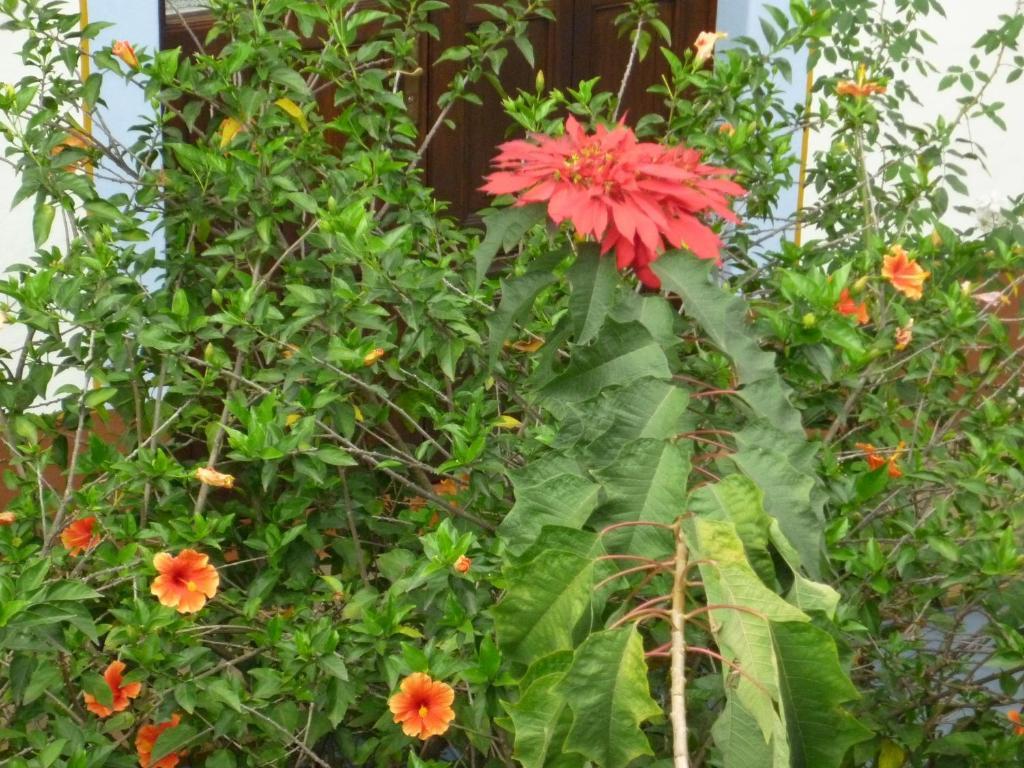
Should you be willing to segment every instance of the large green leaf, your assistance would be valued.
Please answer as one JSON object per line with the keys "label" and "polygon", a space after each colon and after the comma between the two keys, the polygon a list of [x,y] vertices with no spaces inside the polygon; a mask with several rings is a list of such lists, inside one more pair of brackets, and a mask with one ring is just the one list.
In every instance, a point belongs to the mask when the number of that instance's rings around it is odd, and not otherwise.
{"label": "large green leaf", "polygon": [[541,387],[540,394],[546,400],[559,400],[570,403],[588,400],[608,386],[623,386],[643,378],[669,379],[671,374],[664,351],[645,328],[638,323],[621,324],[610,321],[605,324],[600,335],[589,345],[575,348],[568,368]]}
{"label": "large green leaf", "polygon": [[782,762],[773,759],[777,753],[766,741],[754,717],[734,698],[728,698],[722,712],[712,728],[712,735],[721,754],[723,768],[790,768],[788,759]]}
{"label": "large green leaf", "polygon": [[509,336],[515,323],[522,320],[528,313],[540,291],[555,281],[556,277],[554,269],[565,256],[565,252],[557,251],[537,260],[525,274],[501,281],[501,298],[498,308],[488,319],[490,360],[493,367],[503,343]]}
{"label": "large green leaf", "polygon": [[[513,724],[515,735],[513,756],[525,768],[550,768],[553,758],[563,758],[572,762],[559,762],[562,766],[582,765],[584,758],[580,755],[563,753],[563,747],[572,719],[572,715],[561,687],[568,666],[566,662],[565,669],[545,675],[534,680],[515,704],[505,706]],[[572,656],[568,655],[567,662],[571,662]]]}
{"label": "large green leaf", "polygon": [[640,438],[667,439],[678,435],[683,429],[683,417],[689,401],[686,391],[669,382],[652,378],[641,379],[626,387],[608,388],[599,397],[573,406],[564,418],[554,443],[555,448],[565,450],[578,447],[580,461],[595,469],[609,463],[628,443]]}
{"label": "large green leaf", "polygon": [[559,528],[546,528],[535,546],[528,551],[522,560],[509,569],[507,576],[509,586],[503,598],[494,609],[495,625],[501,650],[507,658],[526,664],[555,651],[573,648],[573,630],[591,605],[595,563],[594,554],[600,543],[593,534]]}
{"label": "large green leaf", "polygon": [[652,754],[649,743],[639,726],[646,720],[661,714],[661,709],[650,695],[642,640],[634,625],[591,634],[578,649],[564,683],[564,694],[573,713],[573,720],[565,745],[566,750],[578,752],[597,765],[621,768],[638,756]]}
{"label": "large green leaf", "polygon": [[[729,458],[763,491],[765,511],[778,521],[783,532],[799,553],[804,566],[812,576],[818,577],[824,549],[823,522],[815,508],[816,479],[813,475],[795,466],[791,460],[791,455],[785,452],[785,437],[773,430],[742,430],[735,435],[740,449]],[[751,434],[761,435],[760,439],[752,439]]]}
{"label": "large green leaf", "polygon": [[712,284],[708,276],[713,265],[678,251],[664,254],[651,266],[666,288],[682,296],[684,311],[695,319],[712,340],[734,363],[740,385],[740,396],[754,412],[785,433],[804,439],[800,416],[789,400],[789,389],[783,382],[775,366],[775,354],[762,350],[746,320],[750,308],[743,299]]}
{"label": "large green leaf", "polygon": [[[591,527],[597,529],[617,523],[644,522],[671,524],[685,512],[686,486],[689,464],[683,444],[665,440],[641,439],[628,444],[609,465],[593,474],[603,486],[608,500],[596,510],[591,521]],[[614,552],[655,558],[669,555],[674,547],[671,533],[665,529],[650,526],[631,525],[611,532],[605,537],[605,547]]]}
{"label": "large green leaf", "polygon": [[858,693],[840,668],[834,640],[828,633],[809,623],[773,622],[771,630],[780,676],[780,690],[794,768],[839,768],[850,746],[872,737],[872,733],[842,708],[842,704],[858,698]]}
{"label": "large green leaf", "polygon": [[766,585],[775,586],[776,582],[774,562],[768,549],[770,521],[764,510],[761,491],[751,480],[741,475],[729,475],[717,483],[702,486],[691,495],[688,504],[689,511],[699,516],[732,522],[743,544],[751,565]]}
{"label": "large green leaf", "polygon": [[515,247],[528,230],[545,219],[546,211],[542,204],[518,207],[510,207],[496,210],[484,217],[486,236],[474,252],[476,270],[475,287],[479,287],[489,269],[494,258],[500,250],[510,250]]}
{"label": "large green leaf", "polygon": [[604,323],[612,305],[618,283],[614,255],[600,256],[596,245],[585,245],[579,248],[579,256],[567,275],[572,287],[569,303],[569,316],[575,341],[578,345],[585,345],[594,339]]}
{"label": "large green leaf", "polygon": [[838,592],[826,584],[810,580],[801,573],[799,554],[783,534],[777,520],[772,520],[769,529],[769,534],[772,544],[792,571],[793,582],[786,596],[787,600],[805,612],[821,612],[830,619],[834,621],[840,597]]}
{"label": "large green leaf", "polygon": [[691,550],[703,561],[700,566],[707,604],[727,606],[710,612],[712,629],[721,654],[739,670],[729,667],[724,670],[728,680],[732,680],[740,703],[756,720],[766,741],[770,741],[779,728],[779,718],[776,708],[780,695],[778,678],[779,672],[772,643],[770,621],[806,622],[808,617],[765,586],[748,562],[742,542],[731,522],[694,518],[690,527],[692,531]]}
{"label": "large green leaf", "polygon": [[556,455],[536,461],[511,475],[515,491],[515,504],[500,525],[499,532],[507,540],[510,551],[517,555],[534,542],[543,527],[554,525],[572,528],[582,528],[597,504],[601,488],[598,484],[582,476],[575,463]]}

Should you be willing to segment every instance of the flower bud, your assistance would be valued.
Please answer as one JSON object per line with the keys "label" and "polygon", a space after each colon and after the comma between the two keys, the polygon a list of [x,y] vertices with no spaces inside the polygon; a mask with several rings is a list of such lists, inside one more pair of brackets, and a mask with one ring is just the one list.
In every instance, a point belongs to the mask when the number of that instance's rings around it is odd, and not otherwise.
{"label": "flower bud", "polygon": [[817,323],[817,319],[815,313],[808,313],[803,316],[802,320],[802,324],[804,328],[809,329],[814,328]]}

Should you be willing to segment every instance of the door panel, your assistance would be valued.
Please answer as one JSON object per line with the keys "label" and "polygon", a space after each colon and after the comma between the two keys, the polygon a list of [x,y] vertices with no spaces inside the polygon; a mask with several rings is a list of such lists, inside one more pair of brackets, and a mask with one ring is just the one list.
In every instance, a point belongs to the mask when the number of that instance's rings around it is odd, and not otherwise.
{"label": "door panel", "polygon": [[[600,89],[617,93],[632,45],[627,35],[619,37],[613,21],[629,6],[622,0],[556,0],[551,6],[558,20],[554,23],[539,18],[531,22],[529,34],[535,50],[537,68],[542,69],[549,87],[575,86],[579,81],[600,76]],[[497,145],[512,135],[511,121],[504,115],[498,94],[490,84],[482,83],[475,92],[483,101],[482,106],[460,103],[448,114],[455,124],[454,129],[443,127],[433,141],[425,159],[426,180],[455,215],[472,220],[489,199],[478,191]],[[488,17],[469,0],[457,0],[450,11],[437,14],[436,22],[441,30],[441,41],[431,41],[424,67],[428,74],[424,97],[428,106],[421,128],[428,130],[440,112],[435,103],[458,66],[452,63],[430,66],[447,46],[460,44],[467,32]],[[659,16],[672,32],[672,49],[681,55],[702,30],[713,30],[716,16],[716,0],[662,0],[658,4]],[[645,60],[637,64],[627,87],[622,112],[631,123],[644,114],[663,110],[660,98],[645,92],[669,71],[658,48],[663,44],[659,38]],[[513,95],[518,89],[532,90],[535,74],[514,48],[504,62],[500,81],[505,91]]]}
{"label": "door panel", "polygon": [[[534,48],[536,69],[543,70],[548,87],[565,88],[599,75],[601,90],[617,92],[632,47],[627,35],[619,37],[613,21],[629,4],[623,0],[551,0],[549,7],[557,15],[555,23],[537,16],[529,21],[528,34]],[[483,105],[458,102],[447,116],[455,127],[440,126],[423,160],[425,179],[455,216],[471,220],[490,200],[478,191],[497,145],[517,133],[501,108],[501,95],[485,80],[475,90]],[[441,114],[436,102],[461,64],[453,62],[434,63],[447,47],[464,44],[466,34],[491,17],[476,6],[477,0],[451,0],[449,9],[432,15],[441,39],[426,38],[420,42],[423,75],[402,79],[408,105],[418,121],[421,136],[425,136]],[[701,31],[714,29],[717,0],[659,0],[659,16],[672,32],[672,49],[680,54],[691,45]],[[622,111],[631,124],[643,114],[662,110],[659,98],[646,93],[647,87],[659,82],[667,70],[659,50],[662,41],[656,39],[646,60],[636,65],[626,93]],[[508,94],[534,89],[535,71],[512,45],[501,69],[501,89]],[[173,18],[165,21],[163,47],[181,46],[187,54],[196,50],[194,37]],[[330,87],[317,92],[320,111],[328,119],[336,113]],[[201,40],[211,23],[203,14],[190,14],[191,27]],[[322,36],[314,35],[307,43],[312,47],[322,44]],[[215,51],[219,46],[216,40],[211,46]]]}
{"label": "door panel", "polygon": [[[442,126],[430,145],[425,161],[426,182],[435,189],[438,198],[450,202],[452,212],[463,218],[488,205],[488,197],[478,191],[497,145],[509,137],[510,122],[501,108],[501,96],[489,82],[482,81],[473,91],[482,101],[481,106],[459,101],[447,115],[455,127]],[[428,73],[426,118],[423,124],[424,131],[429,130],[441,112],[436,103],[460,65],[450,62],[434,65],[441,52],[450,46],[461,44],[468,32],[490,17],[466,0],[459,0],[453,10],[439,14],[436,20],[441,33],[439,42],[431,39],[424,67]],[[571,81],[571,2],[561,0],[553,5],[559,21],[554,22],[537,17],[528,21],[528,35],[533,47],[536,67],[544,72],[546,81],[550,86],[563,86]],[[513,45],[501,68],[501,87],[508,94],[534,89],[535,71]]]}

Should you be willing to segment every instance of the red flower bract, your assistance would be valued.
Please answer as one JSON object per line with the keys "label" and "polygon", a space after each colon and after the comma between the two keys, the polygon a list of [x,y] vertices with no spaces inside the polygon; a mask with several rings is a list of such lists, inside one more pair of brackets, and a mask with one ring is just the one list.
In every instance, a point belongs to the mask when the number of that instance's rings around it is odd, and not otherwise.
{"label": "red flower bract", "polygon": [[541,135],[502,144],[493,163],[496,169],[481,189],[491,194],[516,194],[518,206],[546,201],[549,216],[557,225],[568,219],[581,236],[591,236],[600,241],[602,254],[615,250],[619,270],[631,267],[644,285],[657,289],[661,282],[648,266],[667,248],[687,248],[701,259],[720,259],[721,240],[700,217],[710,212],[730,221],[738,220],[730,208],[730,197],[744,194],[744,188],[726,178],[735,172],[702,164],[699,151],[682,146],[672,147],[638,141],[633,131],[621,123],[611,129],[601,126],[591,135],[572,117],[567,118],[564,134],[556,138]]}

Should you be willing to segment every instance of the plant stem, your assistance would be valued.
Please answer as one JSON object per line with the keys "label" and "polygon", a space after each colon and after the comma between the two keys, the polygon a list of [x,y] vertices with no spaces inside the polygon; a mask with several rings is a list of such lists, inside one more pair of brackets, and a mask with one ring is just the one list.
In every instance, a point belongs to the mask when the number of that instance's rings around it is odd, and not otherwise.
{"label": "plant stem", "polygon": [[616,105],[612,117],[613,122],[618,119],[625,93],[635,65],[638,55],[639,43],[642,32],[644,21],[643,16],[641,12],[634,34],[631,48],[626,68],[625,69],[616,98]]}
{"label": "plant stem", "polygon": [[686,718],[685,685],[685,657],[686,649],[684,633],[685,621],[685,600],[687,561],[688,553],[680,522],[675,525],[676,550],[671,613],[671,689],[670,693],[673,740],[673,768],[689,768],[688,737]]}

